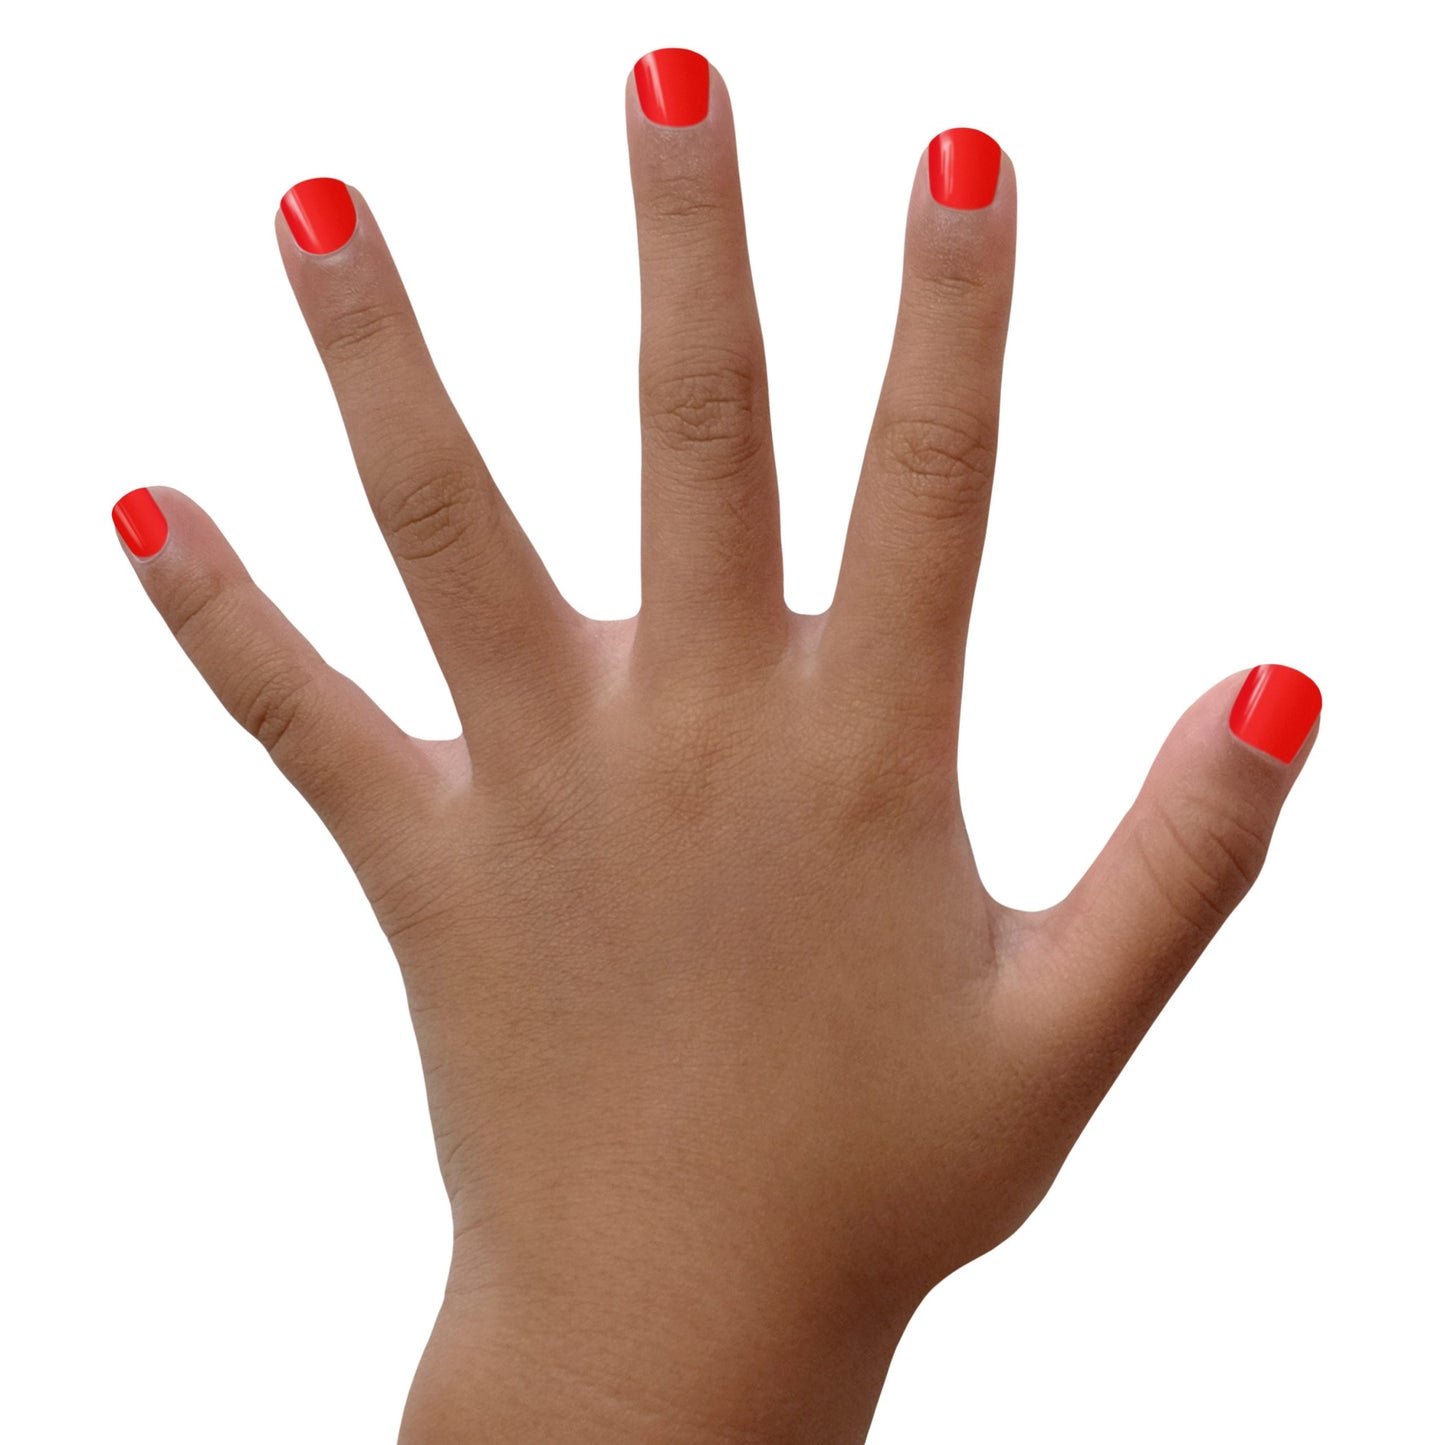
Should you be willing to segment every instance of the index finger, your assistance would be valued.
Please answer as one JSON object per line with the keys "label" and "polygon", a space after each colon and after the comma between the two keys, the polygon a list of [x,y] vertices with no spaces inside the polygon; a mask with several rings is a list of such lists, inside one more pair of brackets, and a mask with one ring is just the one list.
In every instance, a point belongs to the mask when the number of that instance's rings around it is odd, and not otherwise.
{"label": "index finger", "polygon": [[400,276],[368,203],[356,189],[330,177],[300,182],[285,194],[274,222],[283,263],[333,388],[366,494],[451,690],[476,771],[536,752],[543,735],[565,720],[564,700],[582,681],[571,647],[584,620],[566,603],[499,490],[436,372]]}
{"label": "index finger", "polygon": [[921,725],[917,742],[926,749],[936,746],[938,765],[955,771],[965,642],[984,538],[994,469],[1004,349],[1012,296],[1016,219],[1015,177],[1010,160],[985,133],[963,127],[935,136],[916,171],[906,234],[902,293],[893,346],[853,508],[838,585],[820,644],[820,672],[841,697],[877,699],[885,719],[903,716]]}

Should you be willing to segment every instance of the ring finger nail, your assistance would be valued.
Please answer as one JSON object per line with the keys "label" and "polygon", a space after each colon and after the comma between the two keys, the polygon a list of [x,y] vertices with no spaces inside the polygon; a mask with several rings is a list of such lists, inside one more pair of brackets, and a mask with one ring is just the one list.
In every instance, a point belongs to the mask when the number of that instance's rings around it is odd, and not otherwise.
{"label": "ring finger nail", "polygon": [[999,144],[984,132],[970,128],[954,128],[940,133],[931,140],[929,151],[929,174],[931,193],[936,202],[954,209],[981,209],[993,203],[1000,168],[1001,152]]}
{"label": "ring finger nail", "polygon": [[691,126],[706,118],[709,107],[709,63],[703,55],[687,49],[665,48],[650,52],[637,61],[634,70],[636,88],[644,115],[652,122],[671,127]]}
{"label": "ring finger nail", "polygon": [[310,254],[326,254],[339,249],[350,239],[356,225],[356,212],[346,185],[335,178],[313,178],[298,183],[283,195],[280,207],[298,245]]}

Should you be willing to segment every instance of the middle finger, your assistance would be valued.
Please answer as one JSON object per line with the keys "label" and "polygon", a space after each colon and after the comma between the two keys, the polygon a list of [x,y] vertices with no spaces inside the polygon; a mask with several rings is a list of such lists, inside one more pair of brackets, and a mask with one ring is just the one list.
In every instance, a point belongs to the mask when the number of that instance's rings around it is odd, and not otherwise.
{"label": "middle finger", "polygon": [[639,373],[642,429],[642,604],[635,647],[644,667],[715,669],[721,655],[781,654],[789,632],[784,600],[778,495],[769,416],[764,350],[749,264],[730,100],[718,74],[701,54],[665,48],[641,57],[628,79],[626,106],[640,257],[642,325]]}

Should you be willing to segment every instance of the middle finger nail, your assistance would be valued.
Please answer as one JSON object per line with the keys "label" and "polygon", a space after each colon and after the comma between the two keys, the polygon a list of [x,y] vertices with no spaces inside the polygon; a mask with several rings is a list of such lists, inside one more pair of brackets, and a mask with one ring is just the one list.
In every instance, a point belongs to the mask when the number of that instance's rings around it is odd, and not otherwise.
{"label": "middle finger nail", "polygon": [[690,126],[706,118],[709,107],[709,63],[704,56],[691,50],[678,48],[664,48],[650,52],[637,61],[634,70],[637,93],[644,114],[651,122],[672,127]]}

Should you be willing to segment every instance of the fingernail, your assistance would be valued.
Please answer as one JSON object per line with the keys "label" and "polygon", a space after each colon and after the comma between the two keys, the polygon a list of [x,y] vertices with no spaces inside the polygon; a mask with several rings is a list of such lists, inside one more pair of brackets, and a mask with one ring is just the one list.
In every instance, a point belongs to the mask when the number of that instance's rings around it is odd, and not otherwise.
{"label": "fingernail", "polygon": [[929,144],[929,174],[931,193],[936,202],[953,209],[979,209],[990,205],[995,195],[1001,160],[1001,148],[990,136],[976,129],[955,128],[938,133]]}
{"label": "fingernail", "polygon": [[280,206],[295,240],[302,249],[313,254],[326,254],[339,249],[350,239],[356,225],[356,212],[345,183],[333,178],[313,178],[298,183],[284,194]]}
{"label": "fingernail", "polygon": [[651,122],[671,127],[691,126],[707,117],[709,106],[709,63],[703,55],[688,49],[664,48],[650,52],[637,61],[634,67],[635,84],[643,113]]}
{"label": "fingernail", "polygon": [[159,551],[168,536],[168,526],[164,516],[150,491],[143,487],[125,494],[112,508],[112,517],[114,526],[133,555],[142,558],[150,557]]}
{"label": "fingernail", "polygon": [[1255,667],[1247,677],[1234,703],[1230,717],[1230,729],[1248,745],[1268,753],[1285,763],[1291,763],[1322,709],[1322,695],[1314,681],[1302,672],[1281,664],[1263,664]]}

